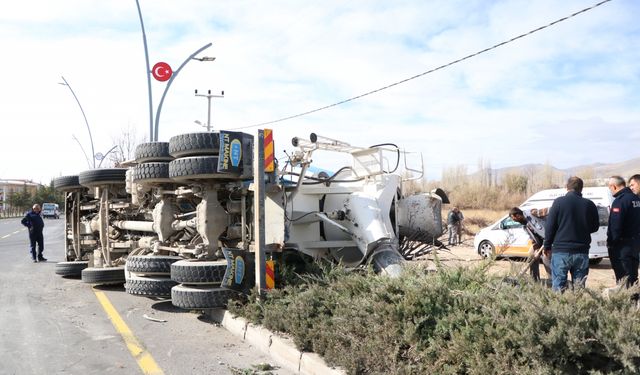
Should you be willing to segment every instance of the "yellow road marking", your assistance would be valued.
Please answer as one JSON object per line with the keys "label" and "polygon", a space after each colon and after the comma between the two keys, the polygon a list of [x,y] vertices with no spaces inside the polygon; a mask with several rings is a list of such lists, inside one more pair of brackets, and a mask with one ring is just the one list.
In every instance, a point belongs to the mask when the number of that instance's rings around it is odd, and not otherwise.
{"label": "yellow road marking", "polygon": [[127,347],[144,374],[160,375],[165,374],[159,367],[151,355],[137,339],[106,296],[103,292],[93,289],[95,294],[111,321],[116,330],[122,337]]}

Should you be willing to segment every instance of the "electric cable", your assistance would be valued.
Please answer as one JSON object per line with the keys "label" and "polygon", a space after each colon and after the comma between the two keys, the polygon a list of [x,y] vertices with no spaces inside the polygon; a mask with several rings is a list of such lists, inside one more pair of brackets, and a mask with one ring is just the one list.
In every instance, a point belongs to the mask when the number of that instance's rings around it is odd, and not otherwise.
{"label": "electric cable", "polygon": [[307,115],[344,104],[379,92],[435,72],[498,48],[533,34],[596,8],[613,0],[603,0],[593,5],[544,25],[499,43],[439,66],[415,75],[387,85],[335,103],[293,115],[270,121],[240,127],[230,128],[232,130],[244,129],[273,124],[289,120]]}

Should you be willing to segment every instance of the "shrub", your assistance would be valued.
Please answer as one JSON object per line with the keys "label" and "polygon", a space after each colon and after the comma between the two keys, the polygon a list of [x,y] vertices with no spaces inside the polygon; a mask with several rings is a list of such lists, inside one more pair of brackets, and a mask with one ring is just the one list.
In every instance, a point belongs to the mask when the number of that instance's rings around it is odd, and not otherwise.
{"label": "shrub", "polygon": [[599,293],[588,290],[558,294],[522,278],[515,286],[485,272],[489,262],[473,269],[457,268],[429,272],[418,266],[409,268],[401,278],[389,278],[363,272],[327,267],[320,276],[302,276],[303,282],[270,292],[261,302],[249,297],[249,303],[230,306],[231,311],[273,330],[289,333],[300,349],[319,353],[330,363],[345,368],[349,374],[498,374],[615,373],[628,374],[640,372],[640,313],[629,301],[630,292],[622,292],[605,301]]}

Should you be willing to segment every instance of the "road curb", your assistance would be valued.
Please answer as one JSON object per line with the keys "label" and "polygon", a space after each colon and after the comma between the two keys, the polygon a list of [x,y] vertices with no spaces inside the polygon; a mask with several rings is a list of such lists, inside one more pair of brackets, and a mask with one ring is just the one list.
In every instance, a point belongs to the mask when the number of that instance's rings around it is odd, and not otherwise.
{"label": "road curb", "polygon": [[264,327],[250,323],[244,318],[235,316],[226,310],[220,309],[213,309],[204,312],[213,320],[217,322],[231,333],[246,342],[262,351],[263,353],[268,354],[283,367],[298,374],[307,375],[343,375],[347,373],[342,370],[328,366],[322,357],[314,353],[302,352],[298,350],[291,339],[274,333]]}

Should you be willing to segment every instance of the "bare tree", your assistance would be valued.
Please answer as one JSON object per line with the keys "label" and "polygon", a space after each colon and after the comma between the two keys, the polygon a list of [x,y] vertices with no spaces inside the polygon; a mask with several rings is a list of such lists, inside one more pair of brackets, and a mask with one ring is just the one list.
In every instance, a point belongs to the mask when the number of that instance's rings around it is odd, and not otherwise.
{"label": "bare tree", "polygon": [[112,138],[113,144],[117,147],[109,155],[109,164],[114,167],[118,167],[125,161],[135,159],[135,150],[138,144],[147,142],[147,136],[138,137],[135,129],[129,123],[126,128],[124,128],[120,134]]}

